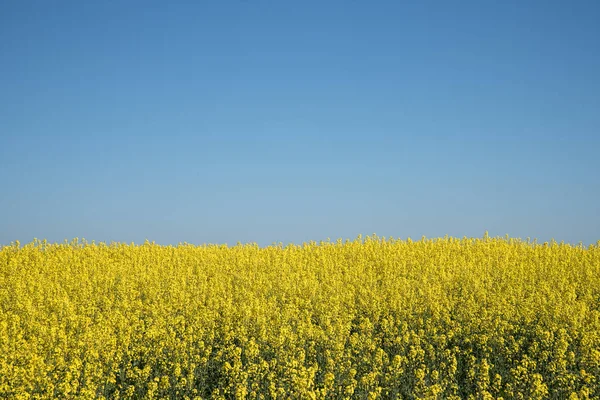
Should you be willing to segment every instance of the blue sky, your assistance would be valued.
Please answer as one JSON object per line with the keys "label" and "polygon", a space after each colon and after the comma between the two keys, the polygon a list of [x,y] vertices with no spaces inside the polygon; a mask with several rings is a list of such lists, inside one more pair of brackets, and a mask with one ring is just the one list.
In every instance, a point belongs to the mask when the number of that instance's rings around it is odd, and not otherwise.
{"label": "blue sky", "polygon": [[177,243],[298,242],[372,234],[397,237],[480,236],[484,234],[595,243],[600,237],[600,2],[596,1],[232,1],[4,1],[0,2],[0,244],[37,238],[59,241],[76,237],[102,241]]}

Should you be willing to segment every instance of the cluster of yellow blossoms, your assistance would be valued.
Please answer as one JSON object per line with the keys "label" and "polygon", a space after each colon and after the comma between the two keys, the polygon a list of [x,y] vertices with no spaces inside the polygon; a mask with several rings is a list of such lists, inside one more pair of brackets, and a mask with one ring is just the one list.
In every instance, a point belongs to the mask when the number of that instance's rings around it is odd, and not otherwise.
{"label": "cluster of yellow blossoms", "polygon": [[161,246],[151,243],[138,245],[74,242],[55,245],[37,240],[24,246],[16,243],[0,248],[0,398],[231,399],[577,399],[600,398],[600,242],[590,247],[486,237],[481,238],[398,240],[373,236],[354,240],[261,247],[254,245]]}

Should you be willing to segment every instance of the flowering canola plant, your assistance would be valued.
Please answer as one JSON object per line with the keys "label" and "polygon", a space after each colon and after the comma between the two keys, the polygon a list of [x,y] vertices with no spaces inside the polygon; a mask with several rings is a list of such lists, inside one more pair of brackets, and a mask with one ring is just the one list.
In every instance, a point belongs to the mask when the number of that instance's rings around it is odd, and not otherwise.
{"label": "flowering canola plant", "polygon": [[0,398],[25,399],[81,398],[148,399],[573,399],[600,398],[600,243],[586,247],[553,242],[540,244],[511,238],[486,237],[403,240],[371,236],[354,240],[260,247],[256,245],[161,246],[156,244],[89,243],[77,240],[59,245],[37,240],[25,245],[16,243],[0,248]]}

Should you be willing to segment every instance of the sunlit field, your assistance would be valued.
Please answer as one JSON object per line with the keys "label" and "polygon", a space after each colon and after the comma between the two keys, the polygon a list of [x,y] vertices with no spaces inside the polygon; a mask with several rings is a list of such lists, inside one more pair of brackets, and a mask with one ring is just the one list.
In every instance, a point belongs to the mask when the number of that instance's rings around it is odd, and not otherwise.
{"label": "sunlit field", "polygon": [[139,245],[74,242],[55,245],[38,241],[24,245],[16,243],[0,248],[0,398],[23,399],[31,398],[298,399],[577,399],[600,398],[600,243],[588,247],[554,243],[539,243],[506,238],[396,240],[372,236],[355,240],[260,247],[256,245],[163,246],[149,243]]}

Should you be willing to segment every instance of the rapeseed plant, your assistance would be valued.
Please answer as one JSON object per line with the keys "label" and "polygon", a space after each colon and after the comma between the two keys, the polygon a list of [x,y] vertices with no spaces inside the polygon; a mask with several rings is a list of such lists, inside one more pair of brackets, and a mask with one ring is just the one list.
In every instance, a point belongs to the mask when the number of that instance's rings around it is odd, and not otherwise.
{"label": "rapeseed plant", "polygon": [[402,240],[372,236],[354,240],[260,247],[256,245],[162,246],[147,242],[141,245],[79,241],[57,244],[36,240],[24,246],[17,242],[0,249],[0,398],[44,398],[293,399],[600,399],[600,243],[587,247],[553,242],[540,244],[511,238],[457,238]]}

